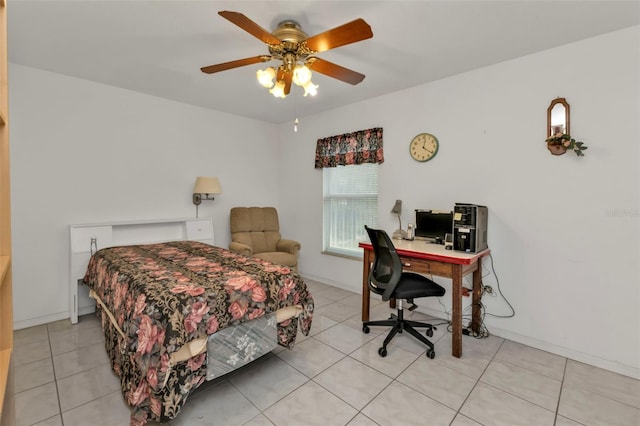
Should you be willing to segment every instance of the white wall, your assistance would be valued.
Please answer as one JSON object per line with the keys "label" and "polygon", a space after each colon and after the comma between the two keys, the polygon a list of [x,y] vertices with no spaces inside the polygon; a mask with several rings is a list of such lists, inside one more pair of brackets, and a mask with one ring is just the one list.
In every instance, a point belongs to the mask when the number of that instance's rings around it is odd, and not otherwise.
{"label": "white wall", "polygon": [[[282,177],[281,210],[287,213],[287,223],[293,223],[292,235],[302,242],[299,268],[305,274],[357,292],[361,287],[361,262],[321,254],[322,172],[313,168],[315,141],[322,137],[378,126],[384,129],[385,161],[380,167],[379,225],[391,232],[397,227],[397,218],[389,213],[395,199],[403,199],[403,224],[414,220],[414,208],[451,209],[455,201],[482,204],[489,206],[489,243],[501,289],[517,312],[512,319],[485,318],[490,331],[527,344],[640,378],[640,275],[638,271],[640,224],[639,186],[640,94],[640,26],[484,68],[311,117],[302,117],[299,133],[293,133],[289,122],[280,126],[286,172]],[[545,148],[546,110],[552,98],[565,97],[571,105],[571,133],[589,147],[582,159],[571,152],[556,158]],[[409,158],[408,145],[413,136],[421,132],[431,132],[441,140],[437,158],[424,164]],[[502,297],[484,297],[488,312],[501,315],[510,313]],[[435,300],[419,302],[426,311],[444,311]],[[486,276],[485,283],[497,288],[495,276]],[[450,307],[448,296],[442,299]],[[447,280],[440,280],[449,289]]]}
{"label": "white wall", "polygon": [[[456,201],[486,204],[490,208],[489,241],[501,287],[517,311],[513,319],[486,318],[490,332],[606,368],[640,378],[640,277],[638,272],[639,198],[640,83],[639,26],[427,84],[311,117],[302,117],[299,133],[292,133],[291,123],[275,126],[17,65],[10,64],[10,90],[14,275],[14,317],[17,328],[67,317],[68,226],[75,223],[194,216],[190,193],[196,175],[219,175],[224,191],[214,202],[201,205],[201,216],[214,216],[217,245],[228,245],[228,210],[235,205],[276,205],[279,209],[283,235],[301,241],[300,273],[359,292],[361,284],[361,262],[321,254],[322,172],[313,168],[315,141],[322,137],[376,126],[384,127],[385,162],[381,167],[379,215],[382,227],[392,232],[397,220],[389,212],[396,198],[403,199],[406,225],[414,208],[450,208]],[[557,96],[565,97],[572,106],[571,132],[590,147],[583,159],[569,153],[559,157],[550,156],[545,146],[546,107]],[[408,156],[408,143],[415,134],[426,131],[437,135],[442,145],[435,160],[418,164]],[[485,298],[488,312],[505,315],[509,310],[501,298]],[[424,301],[421,309],[443,311],[436,301]],[[496,288],[496,279],[490,274],[484,282]]]}
{"label": "white wall", "polygon": [[213,216],[217,244],[227,248],[229,240],[228,221],[230,207],[237,205],[277,205],[277,174],[273,165],[277,161],[276,126],[264,123],[22,66],[10,64],[10,75],[12,219],[15,329],[68,317],[69,225],[110,221],[196,217],[191,195],[196,176],[219,176],[223,191],[214,201],[204,201],[200,208],[200,217]]}

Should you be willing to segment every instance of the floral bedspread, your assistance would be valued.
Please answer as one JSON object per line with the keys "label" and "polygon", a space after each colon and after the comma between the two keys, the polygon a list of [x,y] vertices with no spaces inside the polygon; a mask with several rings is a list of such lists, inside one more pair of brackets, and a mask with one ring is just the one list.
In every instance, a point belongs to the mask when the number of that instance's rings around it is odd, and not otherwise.
{"label": "floral bedspread", "polygon": [[227,327],[262,316],[286,306],[301,304],[304,312],[298,317],[278,324],[278,344],[290,348],[294,345],[298,324],[305,335],[310,331],[313,309],[313,300],[302,278],[287,267],[251,257],[246,257],[224,249],[193,241],[177,241],[157,244],[114,247],[100,250],[91,257],[83,283],[93,289],[111,313],[125,337],[114,327],[103,309],[97,307],[105,334],[105,344],[114,370],[121,380],[122,391],[128,404],[133,407],[131,425],[141,425],[150,420],[166,422],[177,415],[191,393],[204,382],[207,374],[206,353],[174,365],[170,361],[171,354],[193,339],[205,337]]}

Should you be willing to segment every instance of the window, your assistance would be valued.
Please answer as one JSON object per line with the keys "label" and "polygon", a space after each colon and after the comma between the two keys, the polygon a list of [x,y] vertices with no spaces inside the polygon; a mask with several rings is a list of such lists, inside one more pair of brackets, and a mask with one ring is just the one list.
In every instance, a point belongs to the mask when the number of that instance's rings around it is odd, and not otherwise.
{"label": "window", "polygon": [[362,249],[358,247],[358,243],[369,240],[363,225],[371,227],[377,227],[378,175],[378,164],[367,163],[363,164],[323,168],[323,253],[352,257],[362,258]]}

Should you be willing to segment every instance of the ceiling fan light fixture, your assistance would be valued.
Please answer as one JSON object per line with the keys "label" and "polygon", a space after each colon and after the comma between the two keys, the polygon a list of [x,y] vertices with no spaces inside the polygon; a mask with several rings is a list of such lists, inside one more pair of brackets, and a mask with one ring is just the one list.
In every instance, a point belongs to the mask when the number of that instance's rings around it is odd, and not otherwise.
{"label": "ceiling fan light fixture", "polygon": [[297,86],[303,87],[310,81],[312,77],[312,73],[306,65],[296,65],[293,75],[293,81]]}
{"label": "ceiling fan light fixture", "polygon": [[263,70],[258,70],[256,74],[258,82],[264,87],[268,89],[272,88],[274,85],[273,80],[276,75],[274,67],[269,67]]}
{"label": "ceiling fan light fixture", "polygon": [[301,29],[299,24],[293,21],[284,21],[279,23],[277,29],[271,33],[241,13],[232,11],[219,11],[218,14],[228,21],[255,37],[267,45],[270,54],[257,56],[201,67],[202,72],[212,74],[244,66],[276,60],[281,60],[279,67],[269,67],[256,72],[257,81],[275,97],[284,98],[290,93],[292,83],[305,89],[304,96],[315,96],[319,86],[311,83],[312,73],[310,68],[319,73],[353,85],[360,83],[365,76],[352,70],[311,55],[371,38],[373,34],[370,25],[360,18],[310,37]]}
{"label": "ceiling fan light fixture", "polygon": [[307,95],[316,96],[317,92],[318,85],[313,84],[311,80],[309,80],[303,87],[305,91],[304,96],[306,97]]}
{"label": "ceiling fan light fixture", "polygon": [[274,97],[279,98],[285,98],[286,96],[284,92],[284,89],[285,85],[284,81],[277,81],[275,84],[269,91]]}

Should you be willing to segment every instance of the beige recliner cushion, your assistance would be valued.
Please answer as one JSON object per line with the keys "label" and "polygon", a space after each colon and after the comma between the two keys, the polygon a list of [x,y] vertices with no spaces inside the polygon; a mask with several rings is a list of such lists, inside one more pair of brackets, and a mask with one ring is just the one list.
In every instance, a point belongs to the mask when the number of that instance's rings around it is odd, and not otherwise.
{"label": "beige recliner cushion", "polygon": [[269,252],[275,252],[277,243],[281,238],[277,213],[276,208],[264,207],[250,207],[246,208],[231,208],[231,219],[230,223],[232,236],[233,241],[248,245],[252,248],[254,254]]}
{"label": "beige recliner cushion", "polygon": [[300,244],[292,240],[282,239],[279,230],[279,224],[277,210],[272,207],[233,207],[230,213],[230,226],[232,241],[229,246],[230,249],[247,255],[253,255],[277,264],[286,265],[296,269],[297,265],[297,253],[300,248]]}

